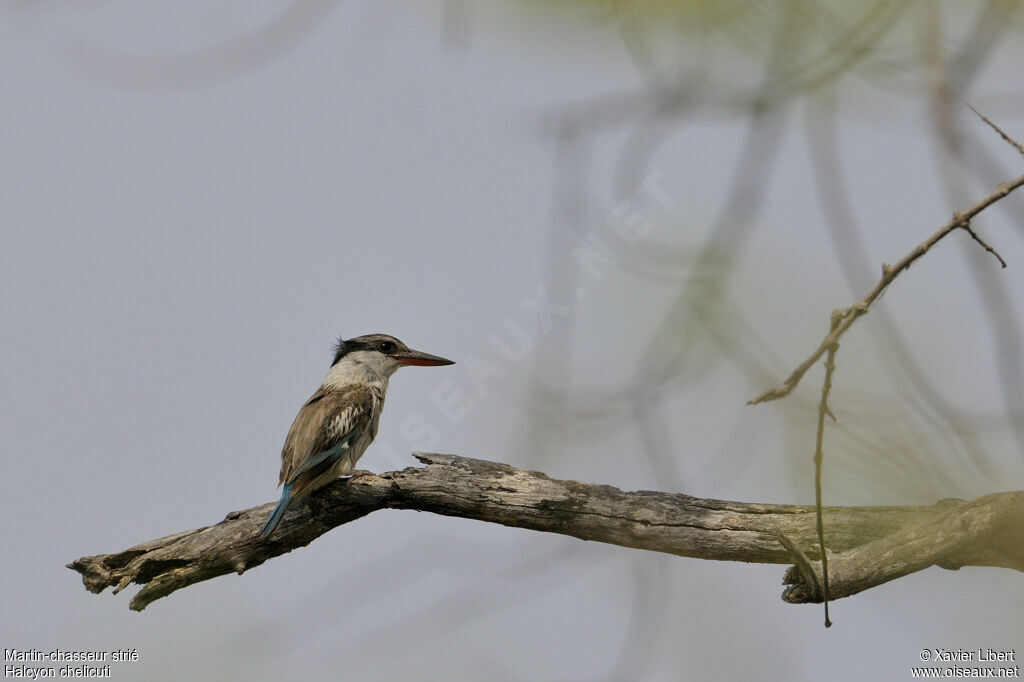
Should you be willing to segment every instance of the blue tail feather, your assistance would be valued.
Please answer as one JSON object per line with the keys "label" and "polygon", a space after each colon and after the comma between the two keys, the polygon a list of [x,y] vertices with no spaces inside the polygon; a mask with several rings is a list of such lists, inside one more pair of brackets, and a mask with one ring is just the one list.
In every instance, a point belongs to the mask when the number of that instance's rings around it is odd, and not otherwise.
{"label": "blue tail feather", "polygon": [[290,503],[292,498],[291,490],[292,484],[290,483],[283,487],[282,494],[278,502],[264,526],[260,534],[260,538],[265,538],[271,534],[277,526],[282,518]]}

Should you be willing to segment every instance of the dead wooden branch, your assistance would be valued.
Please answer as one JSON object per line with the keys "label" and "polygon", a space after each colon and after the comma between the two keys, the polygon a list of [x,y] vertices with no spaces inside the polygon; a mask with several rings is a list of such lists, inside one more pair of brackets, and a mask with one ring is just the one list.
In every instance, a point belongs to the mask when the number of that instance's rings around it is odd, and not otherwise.
{"label": "dead wooden branch", "polygon": [[[797,561],[779,537],[800,550],[811,564],[803,573],[789,571],[783,599],[790,602],[819,602],[821,589],[805,581],[820,568],[814,507],[733,502],[651,491],[625,492],[610,486],[551,479],[547,475],[502,464],[450,455],[416,454],[425,465],[377,475],[366,473],[332,483],[289,510],[278,530],[265,541],[257,536],[274,503],[230,514],[218,524],[149,541],[117,553],[82,557],[68,566],[82,574],[85,587],[96,594],[111,586],[116,592],[135,582],[144,585],[129,605],[137,611],[183,587],[232,572],[240,573],[307,544],[331,529],[381,509],[409,509],[478,520],[629,547],[705,559],[785,564]],[[848,596],[931,565],[953,568],[970,565],[1000,566],[1024,571],[1024,491],[989,495],[970,502],[948,500],[926,507],[825,507],[825,541],[829,549],[830,600]]]}

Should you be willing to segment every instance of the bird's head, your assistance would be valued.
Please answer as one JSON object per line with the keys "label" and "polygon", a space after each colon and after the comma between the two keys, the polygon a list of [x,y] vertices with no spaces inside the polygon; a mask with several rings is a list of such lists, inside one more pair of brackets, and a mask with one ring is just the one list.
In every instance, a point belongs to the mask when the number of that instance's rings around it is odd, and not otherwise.
{"label": "bird's head", "polygon": [[370,334],[346,340],[339,339],[336,345],[332,368],[341,363],[357,363],[367,366],[382,377],[390,377],[398,368],[409,365],[428,366],[438,366],[455,364],[451,360],[412,349],[397,338],[384,334]]}

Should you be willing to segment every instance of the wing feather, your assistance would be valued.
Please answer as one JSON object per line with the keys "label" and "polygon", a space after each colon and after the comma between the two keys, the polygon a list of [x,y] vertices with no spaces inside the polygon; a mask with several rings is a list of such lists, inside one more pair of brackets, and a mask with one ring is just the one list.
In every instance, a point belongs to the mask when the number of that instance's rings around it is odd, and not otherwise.
{"label": "wing feather", "polygon": [[303,479],[296,487],[295,494],[300,494],[307,485],[329,469],[371,424],[374,408],[374,394],[370,388],[355,385],[341,390],[320,390],[312,396],[298,413],[286,438],[282,453],[282,466],[280,476],[280,484],[294,483],[300,475]]}

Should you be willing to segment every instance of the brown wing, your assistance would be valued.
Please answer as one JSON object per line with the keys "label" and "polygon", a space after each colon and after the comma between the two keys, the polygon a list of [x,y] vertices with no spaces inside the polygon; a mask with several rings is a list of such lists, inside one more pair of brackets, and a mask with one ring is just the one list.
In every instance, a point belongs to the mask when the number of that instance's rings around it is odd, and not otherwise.
{"label": "brown wing", "polygon": [[[293,482],[297,476],[307,472],[325,471],[334,463],[345,447],[349,446],[372,421],[374,398],[372,390],[364,386],[355,385],[339,390],[319,390],[306,402],[297,415],[286,438],[282,453],[282,465],[279,482],[283,484]],[[305,476],[311,479],[316,476]]]}

